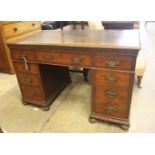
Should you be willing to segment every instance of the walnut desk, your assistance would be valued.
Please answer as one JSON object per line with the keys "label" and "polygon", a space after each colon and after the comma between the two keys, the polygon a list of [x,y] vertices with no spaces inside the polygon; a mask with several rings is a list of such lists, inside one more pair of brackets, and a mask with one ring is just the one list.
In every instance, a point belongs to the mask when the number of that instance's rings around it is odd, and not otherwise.
{"label": "walnut desk", "polygon": [[136,60],[137,55],[140,49],[139,36],[138,30],[107,30],[101,31],[75,30],[73,31],[42,31],[32,35],[8,43],[11,52],[11,56],[16,72],[22,96],[22,100],[29,103],[40,106],[46,110],[59,93],[65,88],[65,86],[71,82],[68,69],[68,66],[76,66],[90,69],[91,73],[92,99],[92,110],[89,118],[91,122],[95,122],[96,119],[108,121],[120,124],[123,127],[129,128],[129,116],[133,85]]}

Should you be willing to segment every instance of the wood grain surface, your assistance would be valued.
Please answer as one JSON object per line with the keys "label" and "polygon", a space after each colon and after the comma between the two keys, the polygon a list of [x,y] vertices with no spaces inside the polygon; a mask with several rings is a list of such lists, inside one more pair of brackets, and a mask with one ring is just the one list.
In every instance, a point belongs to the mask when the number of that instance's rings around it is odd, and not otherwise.
{"label": "wood grain surface", "polygon": [[96,31],[84,30],[75,30],[71,31],[42,31],[37,33],[33,35],[31,35],[15,41],[8,41],[9,48],[10,47],[16,47],[17,44],[19,48],[19,46],[22,45],[32,46],[30,45],[37,46],[39,45],[44,46],[62,46],[81,47],[89,47],[104,48],[133,49],[138,49],[140,48],[139,37],[139,31],[137,30],[103,30],[105,31],[100,30]]}

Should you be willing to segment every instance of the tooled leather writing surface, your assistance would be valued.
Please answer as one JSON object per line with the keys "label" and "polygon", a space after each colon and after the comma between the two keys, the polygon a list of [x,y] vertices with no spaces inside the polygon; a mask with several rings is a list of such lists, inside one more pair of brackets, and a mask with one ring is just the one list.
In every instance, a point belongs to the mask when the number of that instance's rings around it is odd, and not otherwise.
{"label": "tooled leather writing surface", "polygon": [[102,30],[97,31],[83,30],[75,30],[71,31],[42,31],[30,36],[25,37],[21,39],[14,41],[8,42],[8,46],[13,47],[17,45],[26,45],[31,46],[31,45],[35,46],[39,45],[44,46],[61,46],[80,47],[87,47],[104,48],[108,48],[127,49],[138,49],[140,48],[138,30],[106,30],[102,31]]}

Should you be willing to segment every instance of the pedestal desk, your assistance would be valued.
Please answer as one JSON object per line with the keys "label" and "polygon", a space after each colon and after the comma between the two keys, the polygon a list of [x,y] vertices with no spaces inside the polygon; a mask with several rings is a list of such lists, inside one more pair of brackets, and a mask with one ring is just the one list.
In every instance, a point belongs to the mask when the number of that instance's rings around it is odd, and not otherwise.
{"label": "pedestal desk", "polygon": [[73,31],[42,31],[32,35],[8,43],[11,52],[11,56],[14,66],[22,95],[22,100],[26,103],[30,103],[41,107],[45,110],[47,110],[52,102],[57,96],[71,81],[68,69],[68,66],[73,66],[84,67],[90,69],[91,75],[92,97],[92,110],[89,118],[91,122],[95,122],[96,119],[108,121],[120,124],[123,127],[127,129],[129,126],[129,116],[133,85],[136,59],[137,55],[140,49],[139,36],[138,30],[107,30],[101,31],[75,30]]}

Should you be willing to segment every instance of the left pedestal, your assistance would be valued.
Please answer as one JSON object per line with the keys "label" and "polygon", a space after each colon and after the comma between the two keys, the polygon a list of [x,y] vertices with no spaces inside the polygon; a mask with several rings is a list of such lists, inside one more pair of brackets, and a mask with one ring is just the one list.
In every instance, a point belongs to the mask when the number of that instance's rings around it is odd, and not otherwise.
{"label": "left pedestal", "polygon": [[46,65],[30,63],[27,63],[28,70],[25,70],[24,62],[14,62],[14,67],[15,67],[19,85],[21,90],[22,96],[22,101],[28,103],[33,104],[37,106],[40,106],[43,110],[47,110],[50,108],[48,108],[51,103],[57,96],[65,87],[66,85],[70,83],[70,77],[69,72],[67,67],[50,65]]}

